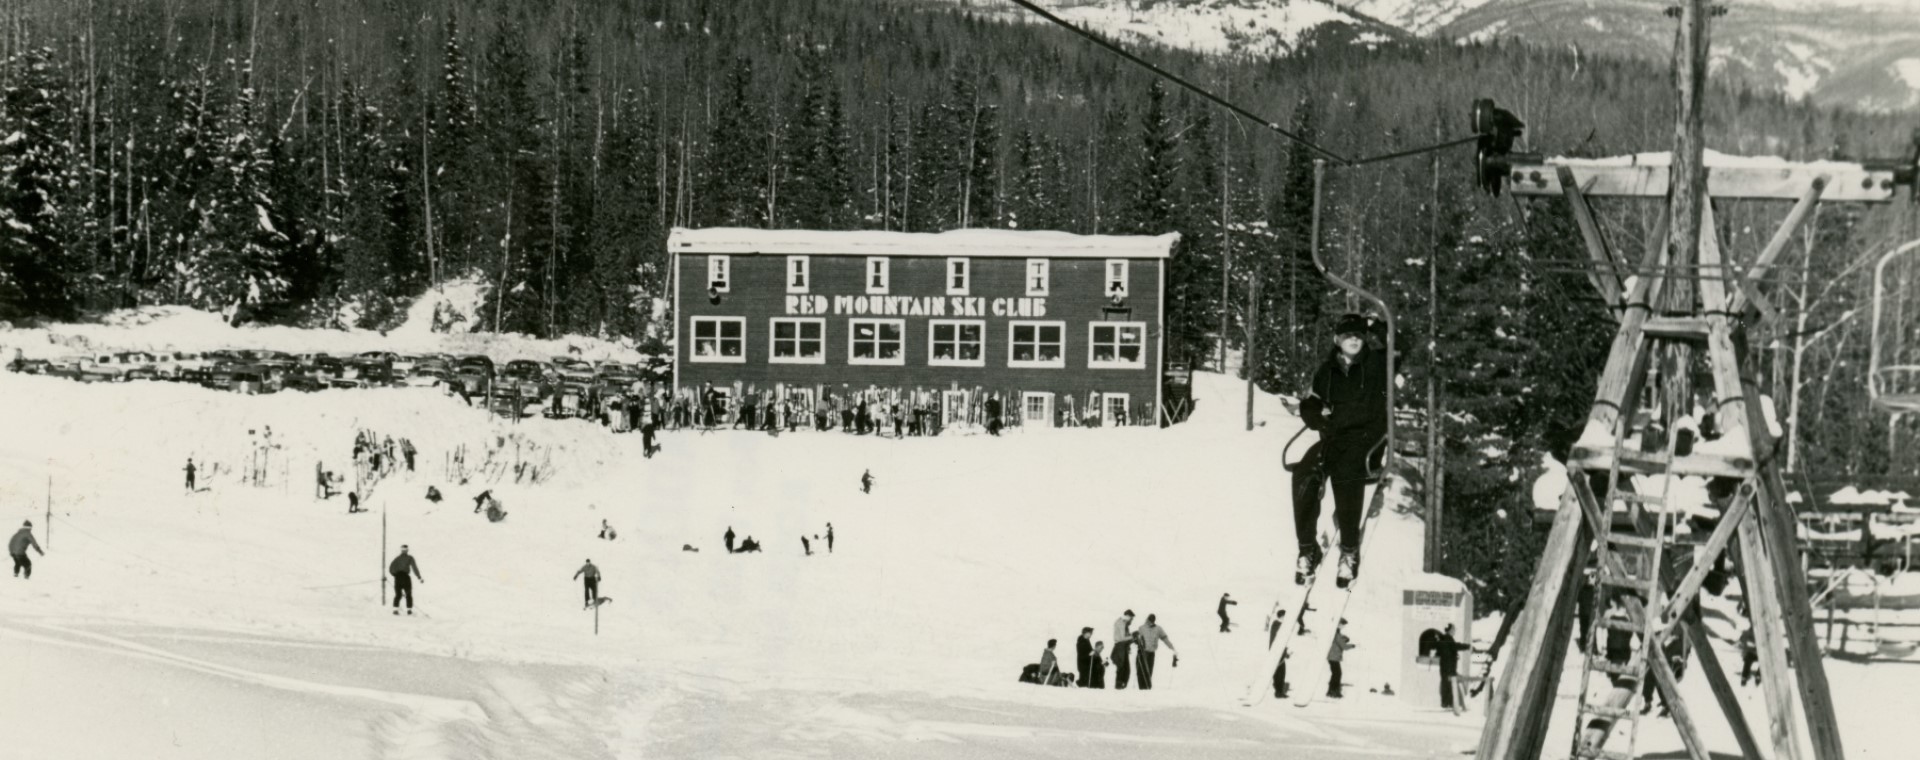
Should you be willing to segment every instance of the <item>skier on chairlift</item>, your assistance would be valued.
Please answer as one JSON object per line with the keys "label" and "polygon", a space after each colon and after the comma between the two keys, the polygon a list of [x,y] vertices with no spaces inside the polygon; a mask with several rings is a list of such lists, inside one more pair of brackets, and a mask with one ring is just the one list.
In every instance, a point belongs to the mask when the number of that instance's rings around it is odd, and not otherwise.
{"label": "skier on chairlift", "polygon": [[[1374,448],[1384,439],[1388,426],[1386,357],[1384,351],[1367,345],[1366,337],[1371,327],[1367,318],[1352,313],[1341,316],[1335,327],[1334,348],[1314,376],[1308,393],[1301,403],[1301,414],[1306,425],[1322,434],[1316,472],[1300,472],[1296,476],[1331,481],[1341,553],[1336,582],[1344,589],[1358,574],[1365,485],[1379,466],[1374,461],[1381,453]],[[1297,580],[1304,583],[1316,572],[1322,555],[1316,532],[1320,509],[1318,498],[1295,502],[1296,536],[1300,548]]]}

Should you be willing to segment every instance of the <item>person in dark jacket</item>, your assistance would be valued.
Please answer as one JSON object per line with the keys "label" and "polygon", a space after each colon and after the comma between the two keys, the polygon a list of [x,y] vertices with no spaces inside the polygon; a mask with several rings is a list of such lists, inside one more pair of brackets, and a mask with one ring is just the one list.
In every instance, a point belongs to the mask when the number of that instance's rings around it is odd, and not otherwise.
{"label": "person in dark jacket", "polygon": [[1096,642],[1089,660],[1089,668],[1091,672],[1088,688],[1097,689],[1106,689],[1106,684],[1105,674],[1106,670],[1104,646],[1104,642]]}
{"label": "person in dark jacket", "polygon": [[1229,593],[1223,593],[1217,608],[1217,613],[1221,622],[1220,632],[1230,632],[1230,619],[1226,608],[1231,605],[1237,605],[1237,602],[1231,599]]}
{"label": "person in dark jacket", "polygon": [[833,552],[834,538],[834,530],[832,525],[829,521],[826,526],[826,532],[825,537],[828,550],[830,554]]}
{"label": "person in dark jacket", "polygon": [[1464,697],[1457,681],[1459,654],[1470,649],[1470,644],[1458,642],[1453,638],[1454,630],[1453,624],[1448,624],[1435,642],[1433,651],[1438,660],[1441,679],[1440,692],[1442,707],[1452,711],[1457,715],[1465,708]]}
{"label": "person in dark jacket", "polygon": [[1093,627],[1084,627],[1076,641],[1076,658],[1078,685],[1084,688],[1090,687],[1091,679],[1092,636]]}
{"label": "person in dark jacket", "polygon": [[734,553],[735,549],[735,545],[736,535],[730,525],[723,537],[724,544],[726,549],[729,553]]}
{"label": "person in dark jacket", "polygon": [[[1367,345],[1368,321],[1356,313],[1342,316],[1335,328],[1335,348],[1313,377],[1312,384],[1300,407],[1304,423],[1321,434],[1320,472],[1332,485],[1341,554],[1337,578],[1342,588],[1358,574],[1364,488],[1377,466],[1369,462],[1386,433],[1388,423],[1386,353]],[[1317,500],[1296,504],[1296,539],[1300,543],[1301,571],[1309,574],[1318,566],[1319,550],[1315,532],[1321,506]]]}
{"label": "person in dark jacket", "polygon": [[196,491],[196,477],[197,469],[191,457],[189,457],[184,468],[185,476],[185,486],[187,491],[191,493]]}
{"label": "person in dark jacket", "polygon": [[413,605],[412,580],[416,578],[423,584],[424,579],[413,556],[409,554],[408,545],[401,545],[399,554],[390,562],[389,571],[394,580],[393,614],[398,616],[400,601],[404,595],[406,602],[408,616],[413,614]]}
{"label": "person in dark jacket", "polygon": [[585,601],[584,609],[592,607],[598,598],[597,588],[601,575],[599,570],[588,558],[583,565],[575,574],[574,579],[585,579],[583,588]]}
{"label": "person in dark jacket", "polygon": [[862,493],[870,493],[872,485],[876,479],[871,475],[870,470],[864,471],[860,480]]}
{"label": "person in dark jacket", "polygon": [[8,550],[13,562],[13,576],[31,579],[32,564],[27,554],[28,548],[44,556],[44,551],[40,548],[32,534],[32,522],[24,520],[22,527],[10,538]]}

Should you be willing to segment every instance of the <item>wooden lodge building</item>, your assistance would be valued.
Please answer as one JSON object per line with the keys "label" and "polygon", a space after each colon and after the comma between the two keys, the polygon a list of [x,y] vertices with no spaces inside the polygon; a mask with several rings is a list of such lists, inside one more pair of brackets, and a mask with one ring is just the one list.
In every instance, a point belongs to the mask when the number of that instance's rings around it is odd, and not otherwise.
{"label": "wooden lodge building", "polygon": [[1049,231],[959,230],[940,233],[715,229],[674,229],[668,240],[674,279],[676,389],[682,393],[765,394],[774,391],[802,406],[864,393],[936,404],[944,422],[963,422],[994,398],[1008,423],[1042,427],[1085,423],[1155,425],[1162,413],[1164,267],[1179,236],[1091,236]]}

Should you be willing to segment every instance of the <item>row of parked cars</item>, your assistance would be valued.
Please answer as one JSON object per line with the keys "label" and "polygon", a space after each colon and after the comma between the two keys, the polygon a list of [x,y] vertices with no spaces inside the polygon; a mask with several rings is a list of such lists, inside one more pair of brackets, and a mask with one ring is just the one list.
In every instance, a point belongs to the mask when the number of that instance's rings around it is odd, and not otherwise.
{"label": "row of parked cars", "polygon": [[316,391],[328,388],[398,387],[434,387],[469,397],[483,395],[536,400],[569,393],[581,399],[606,392],[623,392],[637,382],[665,379],[664,362],[655,361],[643,366],[614,361],[595,363],[575,357],[559,357],[547,362],[519,359],[498,365],[487,355],[409,354],[372,350],[352,355],[243,350],[122,352],[70,356],[52,360],[16,359],[7,366],[10,371],[64,377],[84,382],[118,382],[145,380],[185,382],[245,393],[269,393],[283,390]]}

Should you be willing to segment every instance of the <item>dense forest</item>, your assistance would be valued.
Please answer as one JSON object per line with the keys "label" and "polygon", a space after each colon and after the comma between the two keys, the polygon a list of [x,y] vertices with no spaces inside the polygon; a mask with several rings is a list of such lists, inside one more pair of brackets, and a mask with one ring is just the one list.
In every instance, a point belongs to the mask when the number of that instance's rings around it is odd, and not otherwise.
{"label": "dense forest", "polygon": [[[477,329],[628,337],[656,350],[666,336],[664,237],[675,225],[928,231],[977,227],[1184,235],[1169,273],[1168,358],[1212,367],[1223,348],[1246,350],[1253,379],[1268,391],[1293,392],[1326,351],[1329,317],[1354,306],[1311,267],[1313,152],[1188,95],[1054,27],[1003,23],[881,0],[518,2],[503,0],[132,0],[0,0],[0,222],[0,320],[69,320],[140,304],[187,304],[246,321],[385,329],[408,300],[449,278],[478,277],[492,287]],[[1408,404],[1423,404],[1429,374],[1447,411],[1452,547],[1444,565],[1502,600],[1526,583],[1528,484],[1543,452],[1565,451],[1589,403],[1612,323],[1576,265],[1585,259],[1564,206],[1478,193],[1469,147],[1328,171],[1319,239],[1332,269],[1385,295],[1399,312]],[[1521,149],[1584,156],[1667,149],[1673,94],[1665,66],[1506,43],[1362,42],[1350,28],[1321,28],[1290,58],[1250,60],[1147,49],[1156,61],[1348,158],[1379,155],[1463,137],[1471,100],[1490,96],[1528,123]],[[1913,471],[1913,434],[1864,412],[1861,259],[1916,228],[1913,207],[1826,207],[1775,287],[1806,319],[1757,348],[1755,376],[1793,417],[1796,465],[1832,474]],[[1721,86],[1710,94],[1709,145],[1715,150],[1806,158],[1903,154],[1910,119],[1820,109],[1774,95]],[[1753,255],[1785,211],[1783,203],[1723,204],[1720,233],[1735,255]],[[1642,245],[1658,207],[1622,202],[1601,207],[1609,236],[1628,251]]]}

